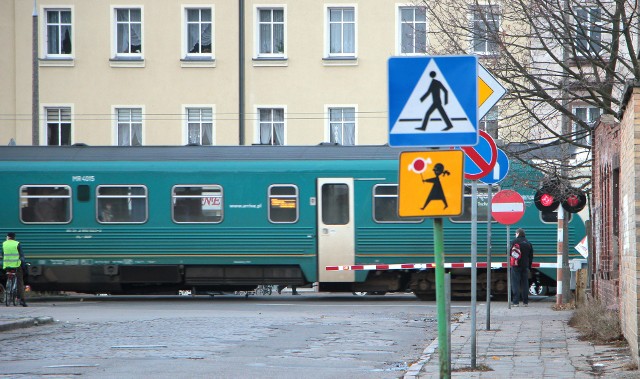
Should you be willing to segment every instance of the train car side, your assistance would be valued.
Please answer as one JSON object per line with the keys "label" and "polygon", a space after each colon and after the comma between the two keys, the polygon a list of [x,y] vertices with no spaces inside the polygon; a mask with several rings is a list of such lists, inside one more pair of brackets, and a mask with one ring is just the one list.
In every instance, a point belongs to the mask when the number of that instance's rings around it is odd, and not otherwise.
{"label": "train car side", "polygon": [[[397,215],[397,151],[389,148],[279,147],[264,150],[256,147],[110,148],[71,147],[67,149],[0,147],[0,160],[12,160],[6,169],[0,200],[7,216],[0,231],[16,231],[30,263],[29,280],[34,290],[122,293],[174,293],[185,288],[201,291],[250,290],[263,283],[302,286],[317,282],[321,291],[351,291],[383,292],[412,290],[422,299],[432,295],[435,287],[432,269],[327,271],[324,267],[363,264],[433,263],[432,223],[430,219],[400,219]],[[445,223],[445,254],[448,267],[470,262],[470,226],[467,215]],[[536,247],[536,262],[555,262],[555,241],[548,237],[554,234],[555,225],[541,223],[536,209],[529,200],[522,224]],[[493,223],[493,262],[504,262],[507,239],[504,226]],[[451,268],[455,290],[468,293],[470,280],[468,268]],[[478,262],[486,262],[486,221],[478,224]],[[506,292],[505,270],[496,270],[491,286],[494,293]],[[572,241],[582,238],[583,226],[575,220],[570,224]],[[554,271],[540,272],[545,283],[553,285]],[[480,290],[487,290],[480,272]]]}

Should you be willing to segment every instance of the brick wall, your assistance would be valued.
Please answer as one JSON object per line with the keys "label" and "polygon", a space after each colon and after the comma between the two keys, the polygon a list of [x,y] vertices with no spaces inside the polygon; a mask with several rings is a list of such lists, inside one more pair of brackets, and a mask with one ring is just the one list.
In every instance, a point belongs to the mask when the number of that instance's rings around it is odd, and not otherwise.
{"label": "brick wall", "polygon": [[620,316],[623,333],[628,341],[636,362],[638,362],[638,309],[639,301],[638,280],[640,267],[637,257],[638,238],[640,238],[638,224],[640,213],[640,194],[637,190],[640,179],[638,175],[640,166],[640,88],[630,88],[631,96],[625,96],[628,100],[620,125],[620,253]]}
{"label": "brick wall", "polygon": [[594,132],[593,149],[594,162],[592,172],[593,177],[592,194],[592,211],[593,249],[592,270],[593,274],[592,293],[604,303],[608,309],[618,311],[620,307],[619,276],[620,278],[619,223],[619,206],[614,208],[614,202],[618,203],[618,188],[620,168],[620,124],[611,116],[603,116]]}

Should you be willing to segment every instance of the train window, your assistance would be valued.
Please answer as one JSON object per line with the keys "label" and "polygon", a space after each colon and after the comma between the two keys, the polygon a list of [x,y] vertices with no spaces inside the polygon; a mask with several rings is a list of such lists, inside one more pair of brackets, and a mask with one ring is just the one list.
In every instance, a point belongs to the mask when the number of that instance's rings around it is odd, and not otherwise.
{"label": "train window", "polygon": [[90,199],[90,187],[87,185],[78,185],[76,190],[77,194],[77,200],[81,202],[88,202]]}
{"label": "train window", "polygon": [[97,203],[97,220],[101,223],[143,223],[147,221],[147,216],[148,212],[147,205],[147,188],[140,185],[103,185],[97,187],[96,191]]}
{"label": "train window", "polygon": [[298,219],[298,188],[293,185],[270,185],[268,194],[269,200],[268,216],[271,223],[295,223]]}
{"label": "train window", "polygon": [[[450,222],[471,222],[472,202],[472,189],[470,185],[465,185],[464,189],[463,206],[463,212],[460,216],[450,217]],[[488,194],[486,186],[477,187],[477,221],[487,223],[487,216]],[[500,189],[494,186],[492,190],[492,194],[495,195]],[[492,217],[491,222],[497,222]]]}
{"label": "train window", "polygon": [[423,221],[423,218],[407,217],[399,218],[398,211],[398,188],[397,184],[386,184],[382,185],[375,185],[373,191],[373,217],[375,222],[382,223],[393,222],[391,223],[408,222],[418,223]]}
{"label": "train window", "polygon": [[71,220],[71,187],[64,185],[26,185],[20,187],[20,218],[23,223],[69,223]]}
{"label": "train window", "polygon": [[[543,223],[548,223],[557,224],[558,218],[558,211],[557,209],[553,211],[548,211],[546,212],[540,211],[540,218]],[[572,218],[572,214],[567,212],[565,212],[563,217],[567,218],[567,222],[570,222]]]}
{"label": "train window", "polygon": [[349,211],[350,207],[349,200],[349,187],[345,184],[322,184],[322,222],[326,225],[345,225],[349,223]]}
{"label": "train window", "polygon": [[172,194],[172,207],[173,221],[177,223],[220,223],[223,219],[223,196],[222,187],[218,185],[179,185],[173,187]]}

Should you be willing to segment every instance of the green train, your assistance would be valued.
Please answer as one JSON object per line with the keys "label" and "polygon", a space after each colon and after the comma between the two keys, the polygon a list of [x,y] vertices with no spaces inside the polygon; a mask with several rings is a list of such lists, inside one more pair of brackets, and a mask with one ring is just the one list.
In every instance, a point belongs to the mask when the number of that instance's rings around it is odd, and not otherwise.
{"label": "green train", "polygon": [[[413,292],[420,298],[429,298],[435,290],[433,269],[330,271],[325,267],[364,264],[433,263],[432,221],[428,218],[399,218],[397,213],[398,193],[398,160],[400,149],[383,146],[318,146],[149,146],[141,147],[75,146],[53,147],[9,146],[0,148],[4,184],[0,185],[1,233],[16,232],[29,263],[28,280],[33,290],[120,294],[175,293],[180,290],[211,291],[250,291],[260,285],[306,286],[317,282],[318,291],[345,292]],[[533,190],[522,190],[526,203],[525,217],[516,226],[525,228],[536,249],[535,262],[556,263],[556,224],[542,222],[539,211],[533,206]],[[465,194],[463,215],[444,220],[446,264],[470,262],[470,197]],[[505,226],[492,222],[493,262],[504,262],[507,240]],[[479,210],[477,262],[486,262],[486,208]],[[451,268],[453,292],[470,292],[470,269]],[[584,223],[576,216],[570,223],[570,247],[584,237]],[[506,293],[506,274],[501,268],[492,275],[492,293]],[[555,268],[538,269],[535,279],[545,285],[554,286]],[[479,290],[486,290],[485,270],[478,270]]]}

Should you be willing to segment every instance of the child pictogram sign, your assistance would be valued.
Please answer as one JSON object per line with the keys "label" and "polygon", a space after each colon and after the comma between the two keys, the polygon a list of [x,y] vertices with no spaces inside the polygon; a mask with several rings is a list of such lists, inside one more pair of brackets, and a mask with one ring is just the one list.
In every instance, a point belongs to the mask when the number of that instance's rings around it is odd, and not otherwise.
{"label": "child pictogram sign", "polygon": [[400,154],[399,179],[399,207],[398,212],[401,217],[423,217],[454,216],[462,214],[463,181],[464,171],[463,167],[464,161],[464,152],[457,150],[450,151],[404,152]]}

